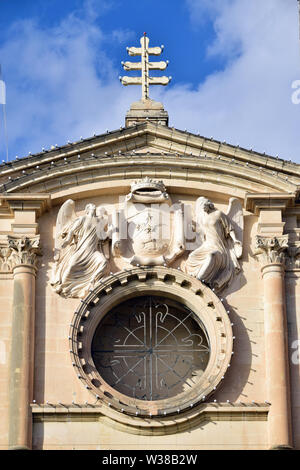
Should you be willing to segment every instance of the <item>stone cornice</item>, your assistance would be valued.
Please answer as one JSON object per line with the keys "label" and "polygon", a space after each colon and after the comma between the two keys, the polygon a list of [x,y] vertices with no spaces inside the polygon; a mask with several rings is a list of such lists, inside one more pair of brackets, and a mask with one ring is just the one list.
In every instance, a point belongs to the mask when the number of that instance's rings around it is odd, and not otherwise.
{"label": "stone cornice", "polygon": [[267,168],[274,169],[278,171],[282,170],[299,177],[299,169],[300,165],[269,155],[219,141],[185,131],[148,122],[145,122],[134,126],[127,127],[97,135],[61,146],[56,146],[42,152],[24,157],[15,161],[6,163],[0,165],[0,172],[3,174],[9,171],[21,170],[29,166],[34,166],[57,159],[71,156],[71,154],[83,153],[92,150],[98,150],[102,147],[108,147],[118,141],[120,142],[144,135],[159,137],[199,149],[200,148],[209,152],[239,159]]}
{"label": "stone cornice", "polygon": [[297,188],[292,182],[287,181],[280,175],[273,176],[270,172],[262,171],[254,167],[246,167],[241,163],[223,159],[218,156],[208,156],[204,154],[195,156],[167,153],[157,153],[155,154],[145,153],[121,154],[107,156],[103,155],[85,155],[80,158],[76,157],[44,166],[40,165],[38,170],[34,169],[32,173],[23,176],[19,175],[15,180],[7,181],[2,187],[6,194],[11,194],[17,191],[30,191],[34,193],[54,193],[68,187],[77,187],[83,184],[100,183],[117,180],[130,180],[135,179],[142,174],[146,174],[151,177],[153,172],[155,177],[166,180],[166,185],[168,179],[188,180],[195,183],[205,181],[210,182],[218,186],[222,184],[248,192],[271,192],[279,190],[294,194]]}
{"label": "stone cornice", "polygon": [[133,434],[153,435],[168,434],[182,432],[194,426],[199,426],[200,422],[215,421],[267,421],[270,405],[265,403],[212,403],[208,402],[192,409],[185,414],[182,418],[177,418],[175,423],[173,416],[159,419],[151,418],[131,418],[122,413],[110,409],[106,410],[104,415],[102,406],[91,404],[69,403],[31,404],[34,422],[80,421],[84,420],[90,422],[104,420],[108,425]]}
{"label": "stone cornice", "polygon": [[[133,153],[139,149],[149,146],[157,148],[157,159],[148,154],[148,165],[165,165],[176,168],[177,165],[202,173],[206,168],[208,172],[217,172],[220,178],[226,177],[226,174],[245,180],[256,183],[258,187],[255,191],[259,192],[259,186],[263,192],[268,188],[289,192],[295,192],[300,181],[299,165],[290,163],[274,158],[243,149],[185,132],[148,122],[95,137],[74,143],[0,166],[2,178],[2,190],[9,193],[30,188],[38,183],[49,182],[49,192],[52,192],[52,180],[60,175],[77,174],[97,169],[103,173],[104,168],[107,173],[114,172],[116,168],[124,168],[133,162],[133,165],[143,164],[140,157]],[[249,192],[246,184],[245,189]]]}
{"label": "stone cornice", "polygon": [[292,207],[295,205],[295,201],[297,197],[297,192],[292,193],[263,193],[247,194],[245,198],[245,209],[255,214],[255,215],[259,215],[261,210],[280,210],[285,211],[288,207]]}
{"label": "stone cornice", "polygon": [[51,204],[51,199],[49,194],[39,194],[19,193],[14,194],[0,194],[0,218],[5,216],[5,218],[14,216],[14,211],[35,211],[37,217],[40,217],[46,210],[50,208]]}

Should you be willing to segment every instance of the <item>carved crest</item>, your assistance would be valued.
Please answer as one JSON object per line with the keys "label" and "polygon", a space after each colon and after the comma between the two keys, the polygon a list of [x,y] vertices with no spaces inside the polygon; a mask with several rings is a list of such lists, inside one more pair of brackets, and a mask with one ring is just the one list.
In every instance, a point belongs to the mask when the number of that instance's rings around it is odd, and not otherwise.
{"label": "carved crest", "polygon": [[135,182],[131,186],[131,191],[126,197],[123,208],[119,212],[114,214],[114,224],[116,228],[113,238],[112,250],[115,255],[121,256],[134,265],[169,265],[181,254],[185,251],[183,223],[183,211],[182,204],[176,204],[172,206],[171,200],[162,181],[158,181],[146,178]]}
{"label": "carved crest", "polygon": [[[76,216],[74,200],[67,200],[58,211],[56,229],[54,263],[51,281],[51,285],[57,293],[65,297],[81,297],[107,274],[109,255],[122,258],[125,263],[137,266],[171,266],[174,261],[186,251],[186,240],[192,239],[186,231],[188,215],[182,202],[173,203],[163,182],[146,177],[131,184],[131,189],[119,207],[109,217],[105,208],[91,203],[86,206],[84,215]],[[190,276],[195,277],[218,291],[228,286],[240,268],[238,260],[242,255],[243,233],[243,214],[241,204],[235,197],[230,199],[226,214],[216,209],[211,201],[204,197],[199,197],[196,202],[196,216],[193,225],[198,235],[199,247],[197,241],[185,264],[185,270]],[[111,240],[111,248],[103,242]],[[107,223],[111,216],[111,226]]]}

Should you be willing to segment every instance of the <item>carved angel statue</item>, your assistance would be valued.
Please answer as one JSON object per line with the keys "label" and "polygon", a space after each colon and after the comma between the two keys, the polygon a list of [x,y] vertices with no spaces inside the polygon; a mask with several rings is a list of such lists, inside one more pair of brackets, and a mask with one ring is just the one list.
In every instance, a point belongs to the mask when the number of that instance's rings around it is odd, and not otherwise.
{"label": "carved angel statue", "polygon": [[221,290],[229,285],[233,278],[235,273],[241,270],[238,260],[242,255],[243,231],[243,215],[241,203],[235,198],[230,198],[228,209],[226,214],[216,209],[213,203],[205,197],[199,197],[196,202],[196,230],[199,234],[202,240],[202,244],[189,255],[186,264],[186,272],[192,276],[206,283],[217,291]]}
{"label": "carved angel statue", "polygon": [[87,204],[85,208],[85,214],[79,217],[75,214],[75,204],[73,200],[69,199],[63,204],[58,213],[56,226],[55,249],[54,258],[55,262],[50,283],[56,292],[65,297],[83,297],[89,289],[93,287],[104,274],[108,262],[103,252],[102,244],[109,235],[108,224],[108,217],[106,211],[101,207],[96,208],[95,204]]}

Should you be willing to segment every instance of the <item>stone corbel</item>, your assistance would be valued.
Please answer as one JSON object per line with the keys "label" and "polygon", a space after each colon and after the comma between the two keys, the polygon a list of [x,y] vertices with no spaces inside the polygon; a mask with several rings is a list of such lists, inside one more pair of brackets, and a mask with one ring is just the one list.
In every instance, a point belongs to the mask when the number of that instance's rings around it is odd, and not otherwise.
{"label": "stone corbel", "polygon": [[263,266],[269,264],[283,264],[285,260],[286,253],[288,249],[288,244],[289,240],[288,235],[284,235],[279,237],[265,237],[258,235],[256,237],[255,255]]}
{"label": "stone corbel", "polygon": [[51,204],[51,198],[49,194],[39,194],[18,193],[14,194],[0,194],[0,218],[9,219],[14,219],[11,223],[11,231],[17,234],[26,234],[30,236],[38,234],[38,225],[37,220],[44,212],[50,208]]}
{"label": "stone corbel", "polygon": [[253,194],[246,194],[245,201],[245,209],[257,215],[259,215],[262,210],[270,210],[274,211],[277,210],[284,211],[289,207],[293,207],[297,196],[297,194],[275,193],[257,193]]}
{"label": "stone corbel", "polygon": [[295,201],[297,197],[297,194],[275,193],[262,193],[260,194],[247,194],[245,200],[245,209],[251,212],[258,216],[258,233],[263,236],[268,237],[279,237],[283,235],[285,228],[285,223],[283,219],[283,216],[287,210],[295,205]]}
{"label": "stone corbel", "polygon": [[8,246],[7,250],[11,251],[6,261],[8,265],[12,270],[15,266],[24,265],[29,265],[37,268],[37,256],[41,255],[40,244],[40,235],[29,237],[23,236],[24,237],[7,236]]}

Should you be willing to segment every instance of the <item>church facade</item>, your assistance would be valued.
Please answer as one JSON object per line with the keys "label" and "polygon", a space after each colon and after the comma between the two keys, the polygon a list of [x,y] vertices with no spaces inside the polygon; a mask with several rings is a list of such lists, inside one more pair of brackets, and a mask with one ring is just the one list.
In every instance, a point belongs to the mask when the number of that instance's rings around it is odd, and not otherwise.
{"label": "church facade", "polygon": [[1,165],[0,285],[1,309],[0,347],[1,411],[0,447],[7,449],[300,449],[300,400],[299,361],[300,317],[298,306],[300,299],[300,235],[299,165],[270,156],[169,127],[167,114],[162,105],[146,97],[133,104],[126,116],[125,127]]}

